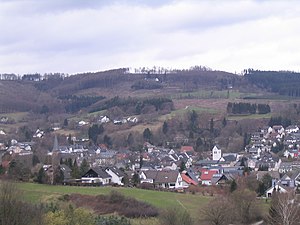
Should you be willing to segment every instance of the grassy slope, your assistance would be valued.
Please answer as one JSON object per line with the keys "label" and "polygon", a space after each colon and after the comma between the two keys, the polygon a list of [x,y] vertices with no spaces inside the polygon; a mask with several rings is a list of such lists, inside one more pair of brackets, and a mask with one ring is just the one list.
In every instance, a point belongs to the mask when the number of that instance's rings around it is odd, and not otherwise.
{"label": "grassy slope", "polygon": [[[201,219],[201,209],[209,203],[209,201],[213,199],[213,197],[205,196],[198,194],[193,195],[191,194],[186,194],[167,192],[146,190],[133,188],[102,187],[85,187],[63,186],[44,185],[31,183],[19,183],[18,186],[22,192],[25,200],[30,201],[35,203],[44,202],[48,203],[52,201],[55,202],[59,196],[66,194],[76,193],[89,195],[93,195],[108,194],[111,190],[115,190],[127,196],[133,197],[139,200],[147,202],[161,209],[172,207],[182,207],[186,209],[190,213],[196,224],[202,224]],[[158,218],[150,218],[148,219],[133,219],[131,224],[138,225],[158,225],[159,223]],[[269,202],[265,202],[265,200],[261,200],[261,206],[264,214],[268,213],[269,206]]]}
{"label": "grassy slope", "polygon": [[112,190],[116,190],[123,194],[127,196],[133,197],[139,200],[147,202],[161,209],[176,206],[183,207],[189,211],[194,219],[199,218],[199,213],[200,209],[206,205],[212,198],[200,195],[196,195],[176,193],[169,192],[155,191],[132,188],[124,188],[102,187],[85,187],[63,186],[59,186],[45,185],[29,183],[19,183],[18,186],[23,193],[25,200],[30,201],[35,203],[48,201],[48,202],[64,194],[77,193],[89,195],[93,195],[108,194]]}

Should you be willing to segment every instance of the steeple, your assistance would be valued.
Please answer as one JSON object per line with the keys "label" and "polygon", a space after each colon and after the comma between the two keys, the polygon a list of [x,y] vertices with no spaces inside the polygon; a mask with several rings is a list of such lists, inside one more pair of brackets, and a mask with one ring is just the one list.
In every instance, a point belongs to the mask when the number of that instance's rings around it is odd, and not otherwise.
{"label": "steeple", "polygon": [[57,136],[55,135],[53,147],[52,152],[56,152],[59,151],[58,142]]}

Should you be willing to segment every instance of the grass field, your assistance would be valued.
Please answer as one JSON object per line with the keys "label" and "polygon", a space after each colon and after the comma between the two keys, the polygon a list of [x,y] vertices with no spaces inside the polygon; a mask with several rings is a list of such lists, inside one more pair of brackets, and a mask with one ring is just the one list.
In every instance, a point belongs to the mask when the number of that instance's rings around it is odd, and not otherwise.
{"label": "grass field", "polygon": [[10,121],[11,119],[15,121],[16,122],[20,122],[25,119],[28,115],[28,113],[26,112],[18,112],[14,113],[2,113],[0,114],[0,118],[5,117],[9,118]]}
{"label": "grass field", "polygon": [[[107,194],[114,190],[115,190],[127,196],[133,197],[139,200],[147,202],[161,209],[172,207],[181,207],[189,211],[191,215],[195,220],[199,220],[199,212],[213,197],[203,196],[199,194],[192,195],[192,194],[155,191],[132,188],[103,187],[85,187],[63,186],[44,185],[31,183],[18,183],[18,187],[22,192],[25,200],[35,203],[56,201],[59,196],[66,194],[76,193],[88,195],[94,195]],[[153,224],[155,224],[155,220],[152,220]],[[141,220],[139,223],[143,223]]]}
{"label": "grass field", "polygon": [[266,114],[259,114],[243,115],[232,115],[228,116],[228,120],[232,120],[236,121],[246,119],[270,119],[272,116],[272,114],[270,113]]}

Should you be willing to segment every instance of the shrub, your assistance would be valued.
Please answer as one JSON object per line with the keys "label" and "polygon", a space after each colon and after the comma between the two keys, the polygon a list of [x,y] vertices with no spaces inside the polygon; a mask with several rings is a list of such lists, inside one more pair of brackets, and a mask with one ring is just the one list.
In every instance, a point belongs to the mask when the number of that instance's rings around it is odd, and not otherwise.
{"label": "shrub", "polygon": [[128,219],[124,217],[114,216],[104,217],[106,216],[100,216],[96,218],[96,220],[95,225],[131,225],[130,220],[128,220]]}
{"label": "shrub", "polygon": [[177,207],[173,207],[175,208],[169,208],[163,211],[160,216],[159,218],[160,222],[161,225],[192,225],[193,223],[193,221],[190,215],[185,209]]}

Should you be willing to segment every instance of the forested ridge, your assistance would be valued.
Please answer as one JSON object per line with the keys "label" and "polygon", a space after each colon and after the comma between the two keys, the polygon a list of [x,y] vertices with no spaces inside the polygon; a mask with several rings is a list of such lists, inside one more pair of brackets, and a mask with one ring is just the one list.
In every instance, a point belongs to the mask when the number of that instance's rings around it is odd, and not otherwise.
{"label": "forested ridge", "polygon": [[246,74],[245,73],[245,78],[250,82],[263,89],[280,94],[281,95],[286,95],[294,97],[299,97],[300,95],[300,73],[293,72],[287,71],[266,71],[252,70],[248,70]]}

